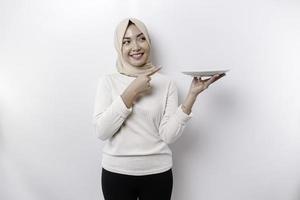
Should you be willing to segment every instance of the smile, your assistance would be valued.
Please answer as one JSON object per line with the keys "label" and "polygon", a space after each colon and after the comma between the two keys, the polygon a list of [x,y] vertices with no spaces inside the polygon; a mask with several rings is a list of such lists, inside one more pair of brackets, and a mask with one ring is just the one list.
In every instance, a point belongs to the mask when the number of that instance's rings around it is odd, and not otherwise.
{"label": "smile", "polygon": [[136,59],[140,59],[143,55],[145,53],[139,53],[137,54],[133,54],[129,56],[133,58]]}

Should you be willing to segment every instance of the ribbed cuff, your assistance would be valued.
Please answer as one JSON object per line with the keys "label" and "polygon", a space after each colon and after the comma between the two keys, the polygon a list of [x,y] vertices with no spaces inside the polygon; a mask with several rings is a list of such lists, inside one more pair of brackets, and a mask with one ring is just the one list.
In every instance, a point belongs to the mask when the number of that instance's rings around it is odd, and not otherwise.
{"label": "ribbed cuff", "polygon": [[193,114],[192,111],[189,115],[184,112],[183,111],[181,107],[181,103],[177,110],[177,113],[176,114],[178,119],[180,123],[185,124],[193,117]]}
{"label": "ribbed cuff", "polygon": [[132,111],[132,107],[128,108],[126,106],[121,96],[119,95],[115,100],[113,103],[115,108],[117,109],[115,110],[118,110],[120,114],[123,118],[127,118],[127,117]]}

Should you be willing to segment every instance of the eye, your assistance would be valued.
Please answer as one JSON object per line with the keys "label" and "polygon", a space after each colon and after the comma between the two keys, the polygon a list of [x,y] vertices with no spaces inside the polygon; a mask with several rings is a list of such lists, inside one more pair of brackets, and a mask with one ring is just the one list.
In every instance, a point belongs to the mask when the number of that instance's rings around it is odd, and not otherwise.
{"label": "eye", "polygon": [[121,43],[123,44],[129,44],[131,42],[128,40],[126,40]]}
{"label": "eye", "polygon": [[140,40],[145,41],[147,39],[145,37],[141,37]]}

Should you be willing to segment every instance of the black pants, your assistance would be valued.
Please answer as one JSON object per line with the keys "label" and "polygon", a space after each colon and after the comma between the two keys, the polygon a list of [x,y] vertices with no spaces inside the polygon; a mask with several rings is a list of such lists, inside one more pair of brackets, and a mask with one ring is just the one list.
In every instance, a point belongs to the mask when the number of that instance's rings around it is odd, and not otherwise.
{"label": "black pants", "polygon": [[170,200],[171,198],[173,183],[173,179],[172,168],[165,172],[155,174],[138,176],[127,175],[111,172],[106,170],[102,167],[102,175],[101,179],[102,185],[102,189],[105,200],[137,200],[138,197],[141,200]]}

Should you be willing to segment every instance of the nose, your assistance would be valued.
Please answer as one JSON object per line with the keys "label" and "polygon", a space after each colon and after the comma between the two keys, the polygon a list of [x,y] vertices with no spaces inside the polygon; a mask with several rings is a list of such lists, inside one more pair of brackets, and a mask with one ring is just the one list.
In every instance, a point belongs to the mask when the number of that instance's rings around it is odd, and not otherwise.
{"label": "nose", "polygon": [[139,51],[141,48],[139,44],[137,43],[139,42],[133,41],[132,44],[132,50],[135,51]]}

